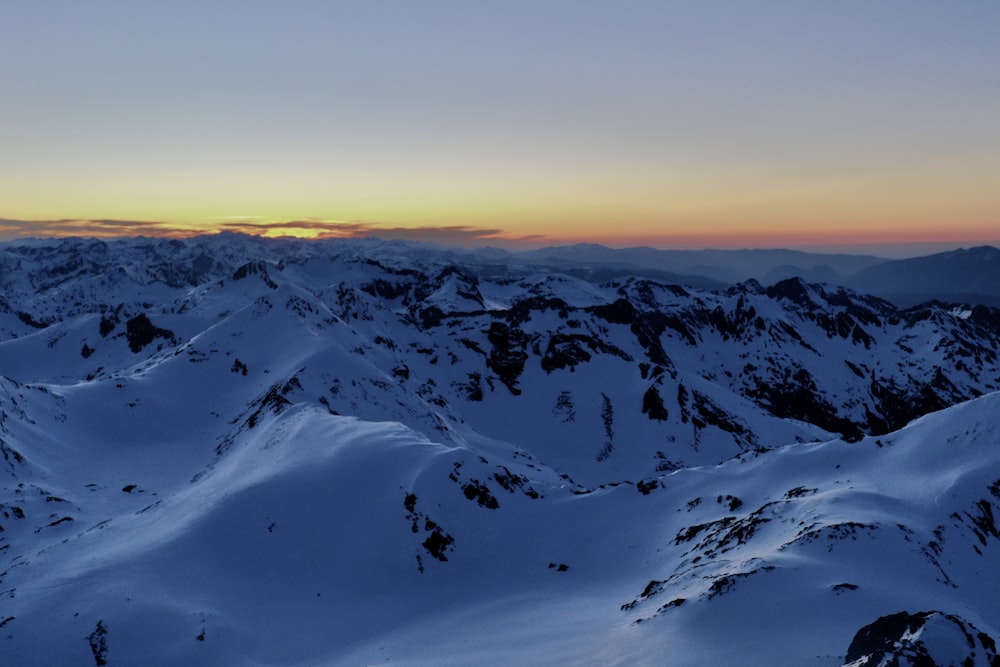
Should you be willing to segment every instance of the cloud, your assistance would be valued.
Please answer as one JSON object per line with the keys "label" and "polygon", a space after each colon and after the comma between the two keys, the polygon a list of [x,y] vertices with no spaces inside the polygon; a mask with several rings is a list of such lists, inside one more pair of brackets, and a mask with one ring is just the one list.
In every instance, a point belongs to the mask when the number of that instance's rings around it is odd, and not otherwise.
{"label": "cloud", "polygon": [[192,230],[166,223],[151,221],[100,219],[96,220],[84,219],[34,220],[30,221],[0,218],[0,239],[60,237],[78,236],[83,237],[107,238],[127,236],[192,236]]}
{"label": "cloud", "polygon": [[297,236],[306,235],[318,238],[360,238],[371,237],[431,242],[447,245],[472,245],[486,242],[497,243],[526,243],[543,239],[542,235],[513,235],[501,229],[481,228],[463,225],[446,226],[394,227],[384,227],[376,223],[363,221],[338,222],[306,220],[274,223],[246,222],[228,222],[217,225],[220,229],[250,234],[275,236],[290,232]]}
{"label": "cloud", "polygon": [[442,245],[474,246],[479,245],[522,246],[543,242],[546,238],[542,235],[516,235],[498,228],[480,228],[466,225],[405,227],[391,227],[368,221],[293,220],[278,222],[258,222],[249,216],[244,219],[226,218],[224,222],[209,223],[193,228],[165,222],[105,219],[68,219],[28,221],[0,218],[0,239],[36,237],[61,237],[74,236],[104,238],[135,236],[168,237],[187,237],[224,231],[270,237],[289,236],[319,238],[360,238],[373,237],[438,243]]}
{"label": "cloud", "polygon": [[543,241],[547,237],[538,234],[530,235],[512,235],[501,229],[483,229],[466,226],[426,226],[415,228],[407,228],[373,229],[371,235],[381,238],[390,238],[433,242],[445,245],[478,245],[484,243],[489,243],[495,245],[519,245],[530,244]]}
{"label": "cloud", "polygon": [[359,223],[306,220],[296,220],[281,222],[254,222],[240,220],[220,223],[215,226],[221,231],[229,231],[257,235],[279,236],[283,234],[316,236],[322,238],[334,238],[338,237],[351,238],[370,236],[369,230],[371,226],[363,223]]}

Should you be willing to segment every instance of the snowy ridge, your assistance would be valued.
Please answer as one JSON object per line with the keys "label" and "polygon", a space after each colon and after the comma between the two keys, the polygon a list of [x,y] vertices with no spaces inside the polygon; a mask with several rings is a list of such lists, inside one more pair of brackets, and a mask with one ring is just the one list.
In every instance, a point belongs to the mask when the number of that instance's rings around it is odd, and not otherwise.
{"label": "snowy ridge", "polygon": [[[898,632],[914,655],[952,644],[919,639],[969,631],[999,637],[995,511],[1000,511],[998,312],[981,306],[929,304],[903,311],[872,297],[792,279],[767,287],[751,282],[715,292],[633,278],[598,284],[535,269],[462,264],[451,251],[404,243],[272,241],[227,235],[179,241],[147,240],[25,242],[0,246],[0,447],[0,642],[17,663],[114,664],[711,664],[844,665],[901,643],[872,640]],[[958,658],[989,665],[987,641]],[[910,615],[879,623],[855,646],[856,631],[905,610]]]}

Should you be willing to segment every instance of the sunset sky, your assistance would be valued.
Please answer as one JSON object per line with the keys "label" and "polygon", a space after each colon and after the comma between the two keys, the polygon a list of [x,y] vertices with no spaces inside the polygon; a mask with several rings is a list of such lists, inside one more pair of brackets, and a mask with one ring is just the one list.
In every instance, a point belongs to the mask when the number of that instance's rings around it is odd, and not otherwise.
{"label": "sunset sky", "polygon": [[52,235],[184,234],[230,230],[277,235],[389,236],[470,245],[542,245],[579,242],[666,247],[854,247],[882,244],[999,242],[1000,238],[1000,1],[776,1],[379,1],[0,1],[0,238]]}

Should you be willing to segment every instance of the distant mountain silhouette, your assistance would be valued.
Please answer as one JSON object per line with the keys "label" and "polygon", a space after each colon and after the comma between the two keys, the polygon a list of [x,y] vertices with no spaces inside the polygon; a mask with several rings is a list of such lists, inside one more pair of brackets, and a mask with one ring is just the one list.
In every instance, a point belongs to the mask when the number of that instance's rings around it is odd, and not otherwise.
{"label": "distant mountain silhouette", "polygon": [[899,306],[906,307],[931,300],[1000,306],[1000,249],[990,246],[980,246],[968,249],[962,249],[921,257],[890,261],[866,268],[848,279],[846,286],[887,299]]}
{"label": "distant mountain silhouette", "polygon": [[718,289],[723,284],[735,284],[752,278],[767,286],[791,278],[800,278],[808,282],[843,286],[886,299],[903,308],[932,300],[1000,307],[1000,249],[988,245],[939,253],[921,257],[895,260],[863,255],[811,253],[784,249],[718,250],[661,250],[645,247],[615,249],[593,244],[577,244],[512,254],[516,261],[557,270],[595,282],[609,279],[630,271],[648,278],[667,280],[706,289]]}
{"label": "distant mountain silhouette", "polygon": [[783,249],[703,250],[662,250],[646,247],[615,249],[593,244],[579,244],[567,246],[551,247],[516,254],[517,260],[554,265],[613,266],[652,269],[690,277],[698,276],[729,284],[755,279],[764,282],[772,282],[792,277],[800,277],[807,280],[837,283],[865,269],[889,261],[884,258],[862,255],[812,253]]}

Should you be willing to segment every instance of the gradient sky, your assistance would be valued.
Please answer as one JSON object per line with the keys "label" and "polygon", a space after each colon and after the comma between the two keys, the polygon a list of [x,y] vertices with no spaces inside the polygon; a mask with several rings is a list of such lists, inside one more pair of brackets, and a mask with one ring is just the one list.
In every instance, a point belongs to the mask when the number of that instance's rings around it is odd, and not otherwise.
{"label": "gradient sky", "polygon": [[1000,3],[991,0],[777,1],[396,1],[0,1],[0,239],[25,235],[171,233],[228,229],[276,234],[384,235],[472,244],[593,242],[666,247],[828,246],[1000,240]]}

